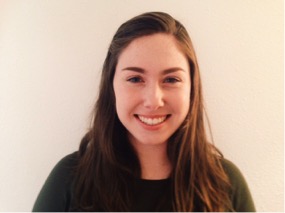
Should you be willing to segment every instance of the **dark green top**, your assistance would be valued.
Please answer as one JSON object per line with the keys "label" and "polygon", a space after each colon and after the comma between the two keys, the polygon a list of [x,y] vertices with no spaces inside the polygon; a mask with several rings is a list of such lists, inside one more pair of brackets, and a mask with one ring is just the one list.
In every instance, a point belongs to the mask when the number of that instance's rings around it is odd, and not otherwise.
{"label": "dark green top", "polygon": [[[63,158],[54,168],[47,179],[37,198],[33,208],[33,212],[50,212],[73,211],[77,211],[72,208],[72,191],[73,169],[75,168],[77,160],[77,154],[76,152]],[[157,180],[142,180],[138,179],[136,183],[132,211],[138,211],[142,212],[151,211],[160,211],[167,212],[172,211],[171,196],[171,179]],[[223,158],[223,165],[225,170],[228,175],[232,185],[232,192],[230,196],[233,208],[238,212],[250,212],[255,211],[254,204],[249,189],[245,180],[239,169],[231,162]]]}

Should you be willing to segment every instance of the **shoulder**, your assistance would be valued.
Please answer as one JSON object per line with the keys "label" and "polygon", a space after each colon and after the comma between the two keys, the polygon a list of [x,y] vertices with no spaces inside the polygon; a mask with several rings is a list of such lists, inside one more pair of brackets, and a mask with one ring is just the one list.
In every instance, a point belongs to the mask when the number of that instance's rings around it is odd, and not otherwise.
{"label": "shoulder", "polygon": [[74,152],[74,153],[68,155],[64,157],[55,165],[50,174],[46,182],[48,184],[51,186],[56,186],[59,190],[60,188],[69,189],[69,186],[71,183],[76,170],[78,159],[78,152]]}
{"label": "shoulder", "polygon": [[51,181],[63,183],[68,183],[73,175],[76,169],[78,158],[77,156],[78,152],[74,152],[74,153],[68,155],[62,158],[54,167],[51,172],[47,181]]}
{"label": "shoulder", "polygon": [[50,173],[43,186],[37,198],[32,211],[65,211],[69,209],[72,197],[72,184],[73,178],[75,173],[78,160],[78,151],[68,155],[62,158],[55,166]]}
{"label": "shoulder", "polygon": [[55,173],[59,175],[64,174],[69,174],[73,172],[71,171],[74,171],[77,165],[78,159],[78,152],[74,152],[64,157],[57,163],[52,171],[52,173]]}
{"label": "shoulder", "polygon": [[224,171],[225,171],[229,178],[232,183],[232,184],[236,182],[240,182],[238,180],[242,179],[243,177],[243,176],[239,168],[231,161],[227,159],[223,158],[222,157],[221,161]]}
{"label": "shoulder", "polygon": [[229,179],[231,185],[230,192],[230,198],[232,202],[232,205],[235,211],[239,212],[240,211],[246,211],[248,212],[255,211],[255,207],[253,201],[249,187],[244,176],[241,171],[234,163],[229,160],[223,158],[221,161],[223,168]]}

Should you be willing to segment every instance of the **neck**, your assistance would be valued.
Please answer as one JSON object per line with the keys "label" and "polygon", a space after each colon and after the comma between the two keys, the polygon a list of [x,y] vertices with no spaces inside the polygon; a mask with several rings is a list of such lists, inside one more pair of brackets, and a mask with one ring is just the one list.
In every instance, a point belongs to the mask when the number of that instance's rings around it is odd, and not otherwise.
{"label": "neck", "polygon": [[167,142],[166,142],[162,144],[151,145],[139,144],[134,145],[137,152],[141,167],[141,178],[144,179],[155,180],[164,179],[168,178],[171,172],[172,168],[171,163],[169,160],[167,153]]}

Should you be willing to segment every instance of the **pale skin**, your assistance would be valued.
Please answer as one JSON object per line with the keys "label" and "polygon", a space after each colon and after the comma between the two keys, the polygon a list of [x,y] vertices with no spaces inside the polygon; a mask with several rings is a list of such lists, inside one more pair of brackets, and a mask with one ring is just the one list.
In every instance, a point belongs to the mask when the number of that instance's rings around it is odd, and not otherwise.
{"label": "pale skin", "polygon": [[167,143],[169,138],[179,127],[185,119],[189,109],[191,88],[190,77],[190,69],[188,61],[186,57],[180,49],[174,37],[170,35],[160,33],[148,36],[141,37],[131,42],[123,51],[119,57],[113,82],[116,100],[116,108],[119,119],[128,131],[128,136],[139,157],[142,170],[142,179],[152,179],[152,180],[168,178],[172,168],[172,166],[167,156]]}

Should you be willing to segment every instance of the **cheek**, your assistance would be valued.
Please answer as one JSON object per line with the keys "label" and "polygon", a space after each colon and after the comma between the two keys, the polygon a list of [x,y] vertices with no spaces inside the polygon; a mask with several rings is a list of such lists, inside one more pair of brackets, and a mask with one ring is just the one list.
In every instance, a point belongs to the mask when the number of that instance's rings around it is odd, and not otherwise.
{"label": "cheek", "polygon": [[183,112],[187,109],[188,109],[190,104],[190,100],[189,96],[183,94],[181,95],[177,94],[173,96],[172,101],[173,106],[175,106],[176,110]]}
{"label": "cheek", "polygon": [[186,87],[188,88],[182,88],[178,90],[172,92],[168,94],[167,95],[168,99],[172,99],[171,100],[174,104],[175,102],[177,103],[181,103],[179,104],[183,103],[188,104],[190,101],[190,88]]}
{"label": "cheek", "polygon": [[115,96],[116,100],[116,108],[118,115],[120,115],[128,113],[128,111],[132,109],[132,108],[135,104],[137,96],[138,96],[137,94],[135,95],[133,90],[131,90],[123,86],[118,85],[114,85]]}
{"label": "cheek", "polygon": [[185,117],[188,113],[190,105],[190,90],[186,90],[184,91],[178,92],[174,94],[172,94],[171,99],[172,106],[175,108],[176,112],[180,114],[182,116],[180,117]]}

